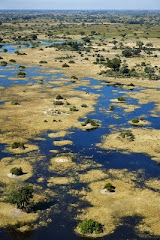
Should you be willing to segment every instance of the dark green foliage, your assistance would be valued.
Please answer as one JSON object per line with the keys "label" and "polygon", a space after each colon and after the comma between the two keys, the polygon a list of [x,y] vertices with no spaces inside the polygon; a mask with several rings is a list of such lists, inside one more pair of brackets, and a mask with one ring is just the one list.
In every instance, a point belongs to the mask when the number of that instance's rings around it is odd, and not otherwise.
{"label": "dark green foliage", "polygon": [[98,222],[91,219],[87,220],[86,220],[80,223],[79,224],[78,226],[81,233],[84,234],[91,234],[96,233],[96,234],[104,232],[103,231],[103,226],[100,222],[99,224]]}
{"label": "dark green foliage", "polygon": [[18,148],[25,149],[25,147],[24,143],[18,142],[14,142],[12,145],[12,149],[17,149]]}
{"label": "dark green foliage", "polygon": [[16,63],[16,60],[12,59],[10,59],[9,62],[14,63]]}
{"label": "dark green foliage", "polygon": [[144,71],[151,80],[152,78],[155,74],[155,72],[154,68],[150,67],[145,67]]}
{"label": "dark green foliage", "polygon": [[132,119],[132,123],[136,123],[134,124],[139,123],[139,119]]}
{"label": "dark green foliage", "polygon": [[93,120],[90,119],[86,119],[82,124],[82,126],[86,126],[87,124],[91,124],[91,126],[96,127],[98,127],[100,125],[98,124]]}
{"label": "dark green foliage", "polygon": [[43,60],[42,60],[38,63],[42,64],[46,64],[48,62]]}
{"label": "dark green foliage", "polygon": [[25,70],[26,68],[26,67],[21,65],[20,67],[19,65],[19,70]]}
{"label": "dark green foliage", "polygon": [[7,62],[3,61],[1,61],[0,64],[0,66],[7,66]]}
{"label": "dark green foliage", "polygon": [[113,111],[115,108],[116,107],[112,105],[109,107],[109,111]]}
{"label": "dark green foliage", "polygon": [[121,62],[122,61],[118,58],[115,58],[111,60],[108,59],[107,62],[107,67],[111,68],[113,71],[119,71],[120,66]]}
{"label": "dark green foliage", "polygon": [[72,106],[71,108],[70,106],[70,111],[80,111],[75,107],[77,106]]}
{"label": "dark green foliage", "polygon": [[61,66],[64,67],[68,67],[70,66],[66,63],[65,63]]}
{"label": "dark green foliage", "polygon": [[60,95],[57,95],[56,98],[56,100],[62,100],[64,98]]}
{"label": "dark green foliage", "polygon": [[104,187],[104,189],[106,189],[110,192],[115,192],[115,187],[110,183],[106,183]]}
{"label": "dark green foliage", "polygon": [[75,62],[76,61],[70,60],[68,63],[74,64]]}
{"label": "dark green foliage", "polygon": [[81,107],[85,108],[89,107],[85,104],[82,104]]}
{"label": "dark green foliage", "polygon": [[12,101],[11,104],[14,105],[20,105],[20,103],[16,101]]}
{"label": "dark green foliage", "polygon": [[72,76],[71,79],[77,80],[79,79],[75,76]]}
{"label": "dark green foliage", "polygon": [[16,204],[17,206],[17,208],[21,209],[28,210],[29,204],[30,206],[30,201],[33,197],[33,189],[32,185],[28,184],[19,184],[17,185],[13,185],[9,192],[8,193],[7,200],[6,198],[7,202],[8,202],[12,204]]}
{"label": "dark green foliage", "polygon": [[22,72],[18,72],[17,75],[17,76],[21,78],[25,78],[26,77],[26,73]]}
{"label": "dark green foliage", "polygon": [[54,101],[54,105],[64,105],[64,102],[60,101]]}
{"label": "dark green foliage", "polygon": [[126,101],[124,97],[119,97],[117,98],[119,102],[125,102]]}
{"label": "dark green foliage", "polygon": [[128,139],[132,141],[134,141],[135,138],[131,131],[124,131],[126,132],[121,132],[120,134],[120,138],[124,139]]}
{"label": "dark green foliage", "polygon": [[18,176],[23,175],[23,172],[21,167],[19,168],[15,167],[11,169],[10,172],[12,174]]}

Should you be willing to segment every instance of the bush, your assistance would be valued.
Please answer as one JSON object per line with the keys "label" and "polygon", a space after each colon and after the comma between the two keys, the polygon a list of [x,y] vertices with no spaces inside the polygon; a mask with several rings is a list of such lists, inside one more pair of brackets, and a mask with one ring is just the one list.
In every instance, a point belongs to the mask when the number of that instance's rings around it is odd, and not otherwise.
{"label": "bush", "polygon": [[110,183],[106,183],[104,187],[104,189],[106,189],[110,192],[115,192],[115,187]]}
{"label": "bush", "polygon": [[54,105],[64,105],[64,102],[60,101],[54,101]]}
{"label": "bush", "polygon": [[85,123],[82,123],[82,126],[86,126],[87,124],[91,124],[91,126],[96,127],[98,127],[100,125],[98,124],[93,120],[87,119],[83,122]]}
{"label": "bush", "polygon": [[85,104],[82,104],[81,107],[85,108],[89,107]]}
{"label": "bush", "polygon": [[71,108],[70,106],[70,111],[80,111],[75,107],[77,106],[72,106]]}
{"label": "bush", "polygon": [[75,76],[72,76],[71,79],[77,80],[79,79]]}
{"label": "bush", "polygon": [[91,219],[87,220],[86,220],[80,223],[79,223],[78,227],[79,227],[81,233],[84,234],[91,234],[95,233],[97,234],[103,232],[103,225],[100,223]]}
{"label": "bush", "polygon": [[132,119],[132,123],[139,123],[139,119]]}
{"label": "bush", "polygon": [[21,167],[19,168],[15,167],[11,169],[10,172],[12,174],[18,176],[23,175],[23,172]]}
{"label": "bush", "polygon": [[60,100],[64,98],[60,95],[57,95],[56,98],[56,100]]}
{"label": "bush", "polygon": [[10,59],[9,62],[14,63],[16,63],[16,60],[12,59]]}
{"label": "bush", "polygon": [[112,105],[109,107],[109,111],[113,111],[115,108],[116,107]]}
{"label": "bush", "polygon": [[119,102],[125,102],[126,101],[124,97],[119,97],[117,98]]}
{"label": "bush", "polygon": [[43,60],[38,63],[42,64],[46,64],[48,62]]}
{"label": "bush", "polygon": [[0,64],[2,66],[7,66],[7,62],[3,61],[1,61]]}
{"label": "bush", "polygon": [[69,67],[69,65],[65,63],[61,66],[64,67]]}
{"label": "bush", "polygon": [[25,70],[26,69],[25,66],[21,66],[23,65],[19,66],[19,70]]}
{"label": "bush", "polygon": [[16,101],[12,101],[11,104],[12,105],[20,105],[20,103]]}
{"label": "bush", "polygon": [[125,132],[121,132],[120,134],[120,138],[124,139],[128,139],[132,141],[134,141],[135,138],[131,131],[127,131]]}
{"label": "bush", "polygon": [[68,63],[74,64],[75,62],[76,61],[70,60]]}
{"label": "bush", "polygon": [[26,73],[22,72],[18,72],[17,75],[18,77],[25,78],[26,77]]}
{"label": "bush", "polygon": [[24,143],[18,142],[14,142],[12,145],[12,149],[17,149],[18,148],[25,149]]}

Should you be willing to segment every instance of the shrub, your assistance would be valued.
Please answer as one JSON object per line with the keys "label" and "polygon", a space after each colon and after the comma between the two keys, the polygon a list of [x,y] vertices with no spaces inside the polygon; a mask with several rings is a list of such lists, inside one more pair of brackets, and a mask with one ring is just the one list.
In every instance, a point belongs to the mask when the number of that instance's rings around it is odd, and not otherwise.
{"label": "shrub", "polygon": [[17,75],[18,77],[25,78],[26,77],[26,73],[22,72],[18,72]]}
{"label": "shrub", "polygon": [[95,233],[97,234],[103,232],[103,225],[100,223],[91,219],[87,220],[82,221],[84,222],[79,223],[78,227],[79,227],[81,233],[84,234],[91,234]]}
{"label": "shrub", "polygon": [[82,126],[86,126],[87,124],[91,124],[91,126],[96,127],[98,127],[100,125],[98,124],[93,120],[87,119],[83,122],[85,123],[82,123]]}
{"label": "shrub", "polygon": [[134,141],[135,138],[131,131],[124,131],[126,132],[121,132],[120,134],[120,138],[124,139],[128,139],[132,141]]}
{"label": "shrub", "polygon": [[14,105],[20,105],[20,103],[16,101],[12,101],[11,104]]}
{"label": "shrub", "polygon": [[74,64],[75,62],[76,61],[70,60],[68,63]]}
{"label": "shrub", "polygon": [[79,79],[75,76],[72,76],[71,79],[77,80]]}
{"label": "shrub", "polygon": [[69,67],[69,65],[65,63],[61,66],[64,67]]}
{"label": "shrub", "polygon": [[72,106],[71,108],[70,106],[70,111],[80,111],[75,107],[77,106]]}
{"label": "shrub", "polygon": [[85,108],[89,107],[85,104],[82,104],[81,107]]}
{"label": "shrub", "polygon": [[23,175],[23,172],[21,167],[19,168],[15,167],[11,169],[10,172],[12,174],[18,176]]}
{"label": "shrub", "polygon": [[18,148],[25,149],[24,143],[18,142],[14,142],[12,145],[12,149],[17,149]]}
{"label": "shrub", "polygon": [[57,95],[56,98],[58,100],[60,100],[64,98],[60,95]]}
{"label": "shrub", "polygon": [[26,69],[25,66],[21,66],[23,65],[19,66],[19,70],[25,70]]}
{"label": "shrub", "polygon": [[126,101],[124,97],[119,97],[117,98],[119,102],[125,102]]}
{"label": "shrub", "polygon": [[14,63],[16,63],[16,60],[12,59],[10,59],[9,62]]}
{"label": "shrub", "polygon": [[7,62],[3,61],[1,61],[0,64],[2,66],[7,66]]}
{"label": "shrub", "polygon": [[110,183],[106,183],[104,187],[104,189],[106,189],[110,192],[115,192],[115,187]]}
{"label": "shrub", "polygon": [[112,105],[109,107],[109,111],[113,111],[115,108],[116,107]]}
{"label": "shrub", "polygon": [[139,119],[132,119],[132,123],[139,123]]}
{"label": "shrub", "polygon": [[64,102],[60,101],[54,101],[54,105],[64,105]]}
{"label": "shrub", "polygon": [[43,60],[42,60],[38,63],[42,64],[46,64],[48,62]]}

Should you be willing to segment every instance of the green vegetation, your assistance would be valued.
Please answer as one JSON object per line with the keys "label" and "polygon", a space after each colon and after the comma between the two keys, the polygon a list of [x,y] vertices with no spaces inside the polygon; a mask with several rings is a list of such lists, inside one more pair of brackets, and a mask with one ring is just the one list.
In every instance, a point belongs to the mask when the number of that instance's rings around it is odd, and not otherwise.
{"label": "green vegetation", "polygon": [[14,142],[12,145],[12,149],[17,149],[18,148],[25,149],[25,147],[24,143],[18,142]]}
{"label": "green vegetation", "polygon": [[127,100],[123,97],[119,97],[116,99],[120,102],[125,102]]}
{"label": "green vegetation", "polygon": [[21,167],[19,168],[15,167],[11,169],[10,172],[12,174],[18,176],[20,176],[24,174]]}
{"label": "green vegetation", "polygon": [[61,66],[64,67],[68,67],[70,66],[66,63],[65,63]]}
{"label": "green vegetation", "polygon": [[85,104],[82,104],[81,107],[85,108],[89,107]]}
{"label": "green vegetation", "polygon": [[103,232],[103,225],[100,223],[91,219],[87,220],[86,220],[80,223],[79,223],[78,227],[80,231],[81,234],[94,234],[92,233],[98,234]]}
{"label": "green vegetation", "polygon": [[46,64],[48,62],[43,60],[42,60],[38,63],[41,64]]}
{"label": "green vegetation", "polygon": [[14,63],[16,63],[16,60],[12,59],[10,59],[9,62]]}
{"label": "green vegetation", "polygon": [[104,189],[106,189],[110,192],[115,192],[115,186],[114,186],[110,183],[106,183],[104,187]]}
{"label": "green vegetation", "polygon": [[95,121],[90,119],[86,119],[82,124],[82,126],[87,126],[87,124],[91,124],[91,126],[95,127],[99,127],[99,124],[95,122]]}
{"label": "green vegetation", "polygon": [[56,100],[60,100],[64,99],[61,95],[57,95],[56,98]]}
{"label": "green vegetation", "polygon": [[125,132],[121,132],[119,136],[119,137],[123,139],[127,139],[131,141],[134,141],[135,137],[132,133],[131,131],[123,131]]}
{"label": "green vegetation", "polygon": [[26,211],[28,211],[29,210],[31,205],[30,201],[33,197],[33,186],[30,184],[13,184],[15,185],[11,185],[7,196],[6,201],[12,204],[16,204],[17,206],[17,208],[22,209]]}
{"label": "green vegetation", "polygon": [[139,119],[132,119],[132,123],[136,124],[139,123]]}
{"label": "green vegetation", "polygon": [[22,65],[20,65],[19,67],[19,71],[20,69],[21,71],[26,69],[26,67]]}
{"label": "green vegetation", "polygon": [[79,111],[76,107],[77,106],[72,106],[71,108],[70,106],[70,111],[74,112]]}
{"label": "green vegetation", "polygon": [[0,66],[7,66],[7,62],[3,61],[1,61],[0,64]]}
{"label": "green vegetation", "polygon": [[26,73],[22,72],[18,72],[17,75],[17,76],[21,78],[25,78],[26,77]]}

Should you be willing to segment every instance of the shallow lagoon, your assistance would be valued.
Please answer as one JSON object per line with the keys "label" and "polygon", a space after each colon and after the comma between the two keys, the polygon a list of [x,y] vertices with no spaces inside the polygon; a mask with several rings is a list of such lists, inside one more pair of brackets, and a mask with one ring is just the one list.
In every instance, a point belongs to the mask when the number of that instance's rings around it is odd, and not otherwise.
{"label": "shallow lagoon", "polygon": [[[40,153],[45,157],[42,161],[34,164],[35,170],[34,174],[30,181],[35,183],[39,177],[44,177],[45,181],[41,185],[45,190],[48,177],[63,177],[62,173],[55,173],[48,170],[50,159],[57,155],[50,152],[51,149],[58,150],[62,153],[67,153],[72,152],[74,155],[73,162],[82,163],[86,157],[93,162],[93,169],[94,167],[94,163],[101,163],[104,169],[127,169],[130,171],[135,171],[142,170],[136,183],[143,187],[143,179],[158,178],[160,174],[160,168],[156,162],[152,161],[150,157],[143,154],[124,154],[123,152],[113,151],[106,151],[96,146],[96,144],[101,142],[101,137],[105,134],[109,134],[111,131],[110,125],[115,125],[118,129],[130,127],[129,120],[133,119],[145,114],[146,118],[151,124],[149,127],[160,129],[159,118],[151,116],[151,111],[154,107],[154,103],[139,105],[136,100],[127,97],[127,103],[137,105],[141,107],[132,112],[125,112],[123,108],[117,106],[113,112],[106,112],[111,104],[110,100],[123,95],[129,91],[118,87],[108,86],[107,83],[103,83],[101,89],[96,89],[92,87],[101,84],[98,80],[92,79],[86,79],[90,81],[90,86],[82,86],[75,88],[78,90],[82,90],[86,92],[91,92],[101,94],[95,106],[95,111],[88,114],[87,118],[100,120],[101,124],[100,128],[93,131],[84,131],[77,129],[71,129],[68,135],[64,138],[55,138],[54,140],[72,140],[74,144],[65,148],[58,146],[53,146],[53,140],[48,137],[48,132],[43,134],[44,141],[33,141],[40,147]],[[86,186],[84,184],[80,183],[73,170],[72,172],[68,173],[75,178],[75,182],[64,186],[62,184],[58,186],[49,187],[56,192],[58,197],[54,199],[52,209],[49,217],[53,220],[47,227],[43,227],[33,232],[22,234],[17,233],[12,229],[1,230],[0,235],[0,239],[7,240],[20,240],[24,239],[29,240],[33,240],[56,239],[54,240],[71,239],[77,240],[85,238],[79,236],[74,233],[73,229],[77,224],[75,217],[78,213],[78,211],[88,206],[88,203],[72,195],[69,191],[71,189],[79,190]],[[52,76],[57,77],[54,79],[65,78],[62,74],[58,73],[48,74],[47,70],[42,67],[27,67],[26,70],[28,80],[8,80],[8,77],[15,77],[18,71],[18,65],[8,65],[10,66],[0,68],[0,75],[6,75],[6,77],[0,79],[0,86],[7,87],[14,84],[34,84],[38,82],[33,77],[40,76],[44,77],[44,85],[49,81]],[[140,220],[141,220],[139,216],[129,217],[124,219],[122,226],[118,227],[115,232],[108,236],[99,239],[107,240],[114,239],[159,239],[155,237],[140,238],[134,229]],[[4,152],[4,145],[1,145],[1,158],[12,155]],[[78,203],[78,207],[67,207],[71,204]],[[115,119],[115,115],[119,115],[120,119]],[[140,89],[135,89],[132,91],[140,91]],[[54,84],[50,87],[55,87]],[[120,93],[122,91],[125,93]]]}

